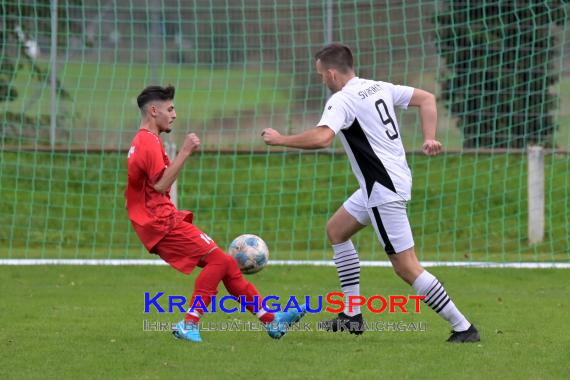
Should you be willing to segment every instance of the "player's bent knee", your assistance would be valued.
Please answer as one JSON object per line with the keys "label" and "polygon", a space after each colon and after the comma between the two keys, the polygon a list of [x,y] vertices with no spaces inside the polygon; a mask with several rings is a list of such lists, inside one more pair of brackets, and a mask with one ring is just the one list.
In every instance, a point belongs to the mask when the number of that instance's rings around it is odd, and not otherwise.
{"label": "player's bent knee", "polygon": [[331,244],[339,244],[344,242],[350,239],[350,236],[348,235],[338,228],[336,228],[334,223],[331,223],[330,220],[328,224],[327,222],[326,232],[328,239]]}
{"label": "player's bent knee", "polygon": [[408,268],[406,268],[394,267],[394,272],[403,280],[409,284],[412,284],[414,279],[414,278],[418,277],[413,274],[413,272]]}
{"label": "player's bent knee", "polygon": [[413,247],[406,250],[389,256],[393,266],[394,272],[401,278],[405,281],[411,284],[424,269],[423,268],[417,259],[414,248]]}
{"label": "player's bent knee", "polygon": [[327,223],[326,232],[326,234],[329,241],[330,242],[333,244],[334,244],[333,241],[335,240],[334,235],[331,229]]}

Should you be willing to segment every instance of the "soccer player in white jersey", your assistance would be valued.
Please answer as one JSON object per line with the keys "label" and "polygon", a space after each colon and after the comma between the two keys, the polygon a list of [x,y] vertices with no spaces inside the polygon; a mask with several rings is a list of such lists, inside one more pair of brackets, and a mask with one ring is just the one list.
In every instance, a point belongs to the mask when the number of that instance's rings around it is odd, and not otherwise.
{"label": "soccer player in white jersey", "polygon": [[[304,149],[318,149],[330,146],[335,136],[340,137],[360,186],[344,203],[328,221],[326,230],[334,252],[334,259],[343,292],[346,296],[360,295],[360,260],[350,237],[371,223],[397,274],[415,289],[418,295],[426,296],[424,302],[451,324],[453,331],[447,342],[475,342],[480,340],[478,331],[457,308],[438,279],[422,267],[416,256],[412,234],[406,211],[407,202],[411,199],[411,173],[407,163],[394,108],[418,107],[424,140],[422,151],[431,156],[441,153],[441,144],[436,139],[437,109],[434,95],[420,89],[360,78],[355,75],[352,53],[348,46],[338,43],[332,43],[315,54],[316,68],[326,86],[333,92],[316,127],[295,135],[283,135],[270,127],[261,131],[265,144]],[[328,324],[331,331],[347,330],[355,334],[362,334],[363,319],[359,307],[349,313],[348,307]]]}

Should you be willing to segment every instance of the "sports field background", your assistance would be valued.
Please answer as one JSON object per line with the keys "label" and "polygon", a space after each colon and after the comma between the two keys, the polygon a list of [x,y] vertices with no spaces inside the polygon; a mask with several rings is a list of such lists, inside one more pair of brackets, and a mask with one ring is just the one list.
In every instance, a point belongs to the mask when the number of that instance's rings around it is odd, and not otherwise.
{"label": "sports field background", "polygon": [[[332,254],[325,235],[326,220],[358,186],[339,143],[324,151],[306,152],[265,147],[259,134],[267,126],[290,134],[315,126],[328,95],[313,67],[313,53],[327,42],[339,39],[354,48],[358,75],[426,89],[438,95],[438,138],[444,143],[444,154],[430,159],[418,152],[423,141],[416,111],[400,111],[400,130],[413,176],[413,192],[408,211],[420,260],[494,264],[527,263],[541,265],[570,264],[570,49],[569,6],[560,1],[530,2],[548,11],[561,6],[564,22],[537,27],[533,17],[517,20],[535,31],[548,31],[554,60],[548,70],[555,82],[547,88],[556,98],[552,115],[558,127],[545,151],[545,238],[540,244],[528,244],[527,156],[525,149],[464,149],[458,122],[442,100],[442,79],[451,69],[438,53],[434,17],[446,8],[446,1],[319,1],[117,0],[60,0],[56,77],[70,96],[52,98],[49,78],[51,45],[49,0],[5,0],[0,7],[0,37],[7,38],[0,48],[0,88],[9,81],[19,92],[15,101],[0,101],[0,259],[150,259],[129,224],[124,206],[127,150],[140,122],[135,96],[148,84],[175,84],[177,117],[173,133],[163,139],[168,147],[180,143],[187,132],[197,132],[204,148],[188,160],[177,182],[178,206],[195,212],[195,223],[225,248],[237,234],[258,233],[269,245],[270,265],[249,278],[264,295],[323,295],[340,289],[334,267],[276,266],[270,260],[330,260]],[[190,296],[196,273],[186,277],[166,266],[0,266],[0,379],[125,378],[280,378],[527,379],[564,379],[570,377],[568,324],[570,291],[568,269],[430,268],[462,311],[481,330],[481,343],[448,346],[449,327],[427,307],[419,314],[364,314],[369,322],[427,322],[426,332],[369,332],[361,337],[321,332],[292,332],[280,341],[273,341],[262,332],[204,332],[201,346],[174,340],[168,332],[142,332],[143,321],[175,322],[182,318],[176,314],[143,314],[144,292]],[[407,295],[412,290],[388,268],[362,267],[362,295]],[[387,261],[372,229],[365,229],[353,239],[363,260]],[[40,55],[30,59],[14,28],[17,24],[40,49]],[[224,315],[207,315],[204,322],[255,321],[251,315]],[[333,317],[329,312],[305,317],[312,324]],[[492,2],[452,2],[457,6],[493,6]],[[505,61],[490,69],[498,70],[518,62]],[[38,81],[37,68],[49,75]],[[50,122],[56,125],[53,141],[50,136]],[[498,26],[493,15],[486,26]],[[10,67],[19,68],[11,78]]]}
{"label": "sports field background", "polygon": [[[547,218],[545,243],[528,246],[526,237],[527,199],[526,156],[521,154],[445,155],[431,159],[417,154],[409,157],[415,178],[409,212],[419,257],[424,260],[479,261],[511,261],[568,261],[569,236],[567,218],[569,183],[568,176],[558,174],[569,171],[567,156],[549,155],[546,159]],[[240,233],[257,233],[268,242],[272,259],[316,260],[329,258],[331,254],[325,235],[326,221],[356,187],[345,155],[284,153],[279,154],[200,154],[189,159],[178,184],[180,208],[194,210],[196,223],[224,248]],[[126,217],[123,195],[125,177],[124,154],[79,154],[24,152],[0,152],[0,185],[3,189],[1,238],[6,242],[0,250],[4,258],[150,258],[141,246]],[[355,239],[363,260],[386,260],[372,229],[364,229]]]}
{"label": "sports field background", "polygon": [[[570,226],[567,219],[570,158],[570,102],[569,29],[564,22],[548,24],[552,50],[551,65],[531,68],[554,78],[547,90],[554,96],[556,107],[550,111],[557,126],[545,154],[545,238],[540,244],[528,244],[527,158],[524,149],[500,149],[464,150],[458,121],[441,98],[443,77],[453,69],[438,52],[438,29],[434,17],[450,9],[443,1],[388,3],[383,8],[365,1],[295,1],[275,3],[246,0],[242,2],[200,1],[189,3],[172,0],[119,2],[115,1],[71,0],[59,14],[58,50],[51,50],[49,2],[42,2],[28,15],[21,0],[9,0],[2,26],[19,25],[25,32],[24,39],[37,43],[40,52],[34,59],[27,55],[26,44],[7,31],[1,78],[19,91],[16,100],[0,102],[0,225],[0,258],[147,258],[127,221],[124,208],[125,156],[140,121],[135,97],[146,84],[174,84],[177,89],[175,101],[178,117],[172,134],[163,138],[168,147],[180,143],[187,132],[196,132],[202,140],[202,152],[190,158],[178,182],[178,206],[196,212],[196,223],[225,247],[237,234],[256,233],[266,239],[274,259],[328,259],[330,254],[324,230],[327,219],[357,187],[339,142],[326,151],[306,152],[265,147],[259,133],[266,126],[290,133],[314,127],[328,95],[315,71],[312,55],[328,40],[341,40],[353,47],[358,75],[423,88],[438,95],[438,135],[446,151],[432,160],[418,153],[423,140],[416,109],[399,112],[401,134],[413,175],[413,197],[409,211],[419,254],[423,260],[526,262],[568,261]],[[363,259],[385,259],[370,230],[356,238]],[[51,56],[57,55],[55,75],[69,96],[52,98],[49,80],[38,80],[38,68],[49,74]],[[522,23],[534,26],[532,17],[543,20],[557,7],[567,14],[567,7],[555,3],[545,7],[536,7]],[[487,25],[499,34],[507,30],[508,14],[497,24],[493,17]],[[517,65],[505,59],[490,71]],[[7,62],[19,68],[13,77],[8,76]],[[519,54],[535,54],[526,44]],[[518,94],[516,84],[504,91]],[[49,135],[52,121],[55,125],[54,136]]]}

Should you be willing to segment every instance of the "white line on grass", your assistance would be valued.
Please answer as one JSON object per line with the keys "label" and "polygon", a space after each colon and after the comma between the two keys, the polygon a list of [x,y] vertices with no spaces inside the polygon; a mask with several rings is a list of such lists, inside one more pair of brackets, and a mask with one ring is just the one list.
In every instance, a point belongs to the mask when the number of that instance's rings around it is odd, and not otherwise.
{"label": "white line on grass", "polygon": [[[57,265],[98,266],[162,266],[167,264],[161,260],[141,259],[0,259],[0,265],[24,266],[41,265]],[[565,263],[561,262],[492,262],[458,261],[425,261],[421,263],[425,267],[463,267],[486,268],[547,268],[570,269],[570,262]],[[269,265],[296,266],[300,265],[311,266],[334,266],[334,261],[316,260],[271,260]],[[391,267],[390,261],[361,261],[361,266],[366,267]]]}

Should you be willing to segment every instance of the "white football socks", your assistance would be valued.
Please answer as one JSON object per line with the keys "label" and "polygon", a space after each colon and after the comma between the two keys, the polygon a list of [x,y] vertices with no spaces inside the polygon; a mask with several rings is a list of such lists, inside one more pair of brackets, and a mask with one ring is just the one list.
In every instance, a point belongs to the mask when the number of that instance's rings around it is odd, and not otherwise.
{"label": "white football socks", "polygon": [[446,292],[443,286],[435,276],[424,270],[416,279],[412,285],[417,292],[418,295],[426,295],[424,302],[440,315],[443,318],[450,323],[454,331],[465,331],[470,327],[470,323],[457,308]]}
{"label": "white football socks", "polygon": [[351,296],[360,295],[360,263],[358,254],[355,249],[351,240],[346,241],[346,242],[338,244],[332,246],[334,253],[334,260],[339,277],[342,291],[345,295],[345,308],[344,313],[349,316],[353,316],[361,313],[360,306],[354,306],[352,312],[349,312],[348,303],[348,297]]}

